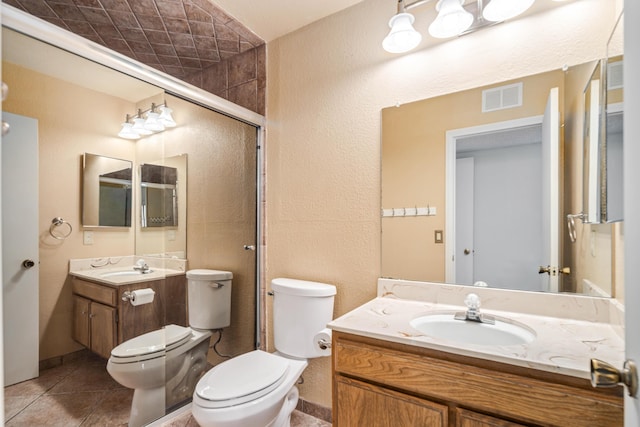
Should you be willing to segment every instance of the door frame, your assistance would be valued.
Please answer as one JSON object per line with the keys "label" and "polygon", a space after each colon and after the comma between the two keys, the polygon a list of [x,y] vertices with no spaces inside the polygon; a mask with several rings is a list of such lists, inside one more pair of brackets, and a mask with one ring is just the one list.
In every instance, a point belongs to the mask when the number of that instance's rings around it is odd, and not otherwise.
{"label": "door frame", "polygon": [[455,255],[456,251],[455,238],[455,223],[456,219],[455,210],[455,202],[456,152],[457,140],[463,138],[479,134],[498,132],[516,128],[538,125],[542,125],[543,119],[543,115],[537,115],[528,117],[450,130],[446,132],[445,163],[445,206],[446,210],[445,225],[445,264],[445,283],[455,283]]}

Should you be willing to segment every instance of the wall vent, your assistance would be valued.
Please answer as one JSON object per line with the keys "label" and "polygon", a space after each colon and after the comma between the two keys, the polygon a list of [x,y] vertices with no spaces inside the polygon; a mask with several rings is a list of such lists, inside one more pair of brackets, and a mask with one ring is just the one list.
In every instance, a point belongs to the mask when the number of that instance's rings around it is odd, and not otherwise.
{"label": "wall vent", "polygon": [[607,90],[619,89],[623,88],[623,61],[618,61],[616,62],[610,63],[606,66],[608,67],[607,74]]}
{"label": "wall vent", "polygon": [[488,112],[522,106],[523,90],[523,84],[521,81],[520,83],[512,84],[493,88],[482,91],[482,112]]}

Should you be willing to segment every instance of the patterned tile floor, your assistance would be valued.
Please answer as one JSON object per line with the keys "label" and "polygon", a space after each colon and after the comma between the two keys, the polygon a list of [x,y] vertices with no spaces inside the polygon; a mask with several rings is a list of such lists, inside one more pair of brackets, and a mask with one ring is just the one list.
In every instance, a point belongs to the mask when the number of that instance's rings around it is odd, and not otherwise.
{"label": "patterned tile floor", "polygon": [[[43,370],[38,378],[10,386],[5,388],[5,426],[10,427],[35,427],[44,426],[51,427],[98,426],[102,427],[119,426],[127,426],[133,391],[123,387],[113,380],[106,370],[106,361],[96,356],[89,356],[73,362],[49,369]],[[331,424],[294,410],[291,427],[327,427]],[[175,417],[168,416],[161,425],[173,427],[198,427],[189,410]]]}

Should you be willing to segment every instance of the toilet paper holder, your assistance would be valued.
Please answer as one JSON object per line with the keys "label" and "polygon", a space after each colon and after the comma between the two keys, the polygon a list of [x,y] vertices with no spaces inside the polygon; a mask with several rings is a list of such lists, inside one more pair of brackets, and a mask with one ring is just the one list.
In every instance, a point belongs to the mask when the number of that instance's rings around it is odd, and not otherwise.
{"label": "toilet paper holder", "polygon": [[130,301],[134,299],[134,296],[132,292],[130,291],[124,291],[122,295],[122,301],[126,301],[124,302]]}
{"label": "toilet paper holder", "polygon": [[329,348],[331,348],[331,342],[324,339],[319,339],[318,342],[319,347],[321,350],[325,350]]}
{"label": "toilet paper holder", "polygon": [[[121,297],[122,301],[128,302],[132,305],[136,306],[146,304],[153,302],[155,293],[152,289],[138,289],[140,290],[128,291],[124,291]],[[152,295],[136,295],[141,292],[144,293],[149,293]]]}

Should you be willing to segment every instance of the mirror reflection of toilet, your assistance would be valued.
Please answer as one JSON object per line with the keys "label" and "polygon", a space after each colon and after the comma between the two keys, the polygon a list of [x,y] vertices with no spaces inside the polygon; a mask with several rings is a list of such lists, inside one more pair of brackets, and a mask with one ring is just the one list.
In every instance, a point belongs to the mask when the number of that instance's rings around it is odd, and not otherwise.
{"label": "mirror reflection of toilet", "polygon": [[114,380],[126,387],[134,389],[129,425],[131,427],[143,426],[165,415],[166,409],[190,398],[199,379],[207,367],[207,355],[212,331],[221,329],[230,325],[232,272],[200,269],[188,271],[186,275],[188,284],[189,327],[174,325],[168,325],[161,329],[144,334],[126,341],[114,348],[107,364],[107,370]]}
{"label": "mirror reflection of toilet", "polygon": [[280,278],[272,280],[273,308],[273,326],[275,353],[268,353],[258,349],[219,364],[206,373],[197,384],[192,400],[192,415],[201,427],[289,427],[291,414],[298,401],[298,390],[295,385],[308,363],[307,359],[329,355],[328,351],[321,348],[314,338],[332,319],[336,288],[332,285],[293,279]]}

